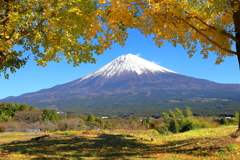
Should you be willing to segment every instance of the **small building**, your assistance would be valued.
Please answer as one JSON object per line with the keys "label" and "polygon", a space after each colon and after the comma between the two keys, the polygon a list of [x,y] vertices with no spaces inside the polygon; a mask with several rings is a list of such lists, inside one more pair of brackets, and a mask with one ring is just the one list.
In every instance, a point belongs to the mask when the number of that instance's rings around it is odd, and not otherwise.
{"label": "small building", "polygon": [[26,129],[26,133],[29,134],[34,134],[36,135],[40,134],[40,129]]}
{"label": "small building", "polygon": [[102,119],[107,119],[109,117],[107,116],[102,116]]}

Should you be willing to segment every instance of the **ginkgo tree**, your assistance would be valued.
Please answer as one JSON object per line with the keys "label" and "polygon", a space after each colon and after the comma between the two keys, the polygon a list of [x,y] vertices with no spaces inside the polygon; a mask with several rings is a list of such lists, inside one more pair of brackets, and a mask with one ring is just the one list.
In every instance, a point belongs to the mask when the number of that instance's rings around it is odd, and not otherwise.
{"label": "ginkgo tree", "polygon": [[[24,53],[25,52],[30,50],[39,65],[45,66],[47,62],[53,60],[57,62],[65,56],[69,61],[67,62],[72,62],[76,65],[80,62],[96,62],[92,57],[92,51],[97,50],[99,46],[93,44],[89,41],[85,41],[81,44],[78,40],[86,31],[91,25],[94,20],[96,7],[95,2],[90,0],[83,0],[79,1],[71,0],[66,1],[62,0],[0,0],[0,71],[8,77],[7,71],[9,68],[11,72],[15,72],[18,69],[26,64],[28,57],[23,57]],[[14,49],[14,46],[20,46],[20,50]]]}
{"label": "ginkgo tree", "polygon": [[[102,37],[97,37],[97,35],[89,37],[89,32],[94,32],[94,28],[99,19],[99,11],[98,2],[94,0],[0,0],[0,75],[4,75],[7,79],[10,72],[16,72],[16,70],[24,66],[29,59],[29,55],[34,58],[38,65],[46,66],[49,61],[59,62],[61,59],[66,58],[68,63],[71,63],[75,66],[81,63],[95,63],[96,61],[94,55],[102,54],[106,46],[100,42],[102,42]],[[102,31],[98,30],[98,34]]]}
{"label": "ginkgo tree", "polygon": [[[102,6],[104,21],[107,25],[108,33],[105,37],[105,45],[111,44],[110,39],[115,36],[121,36],[121,38],[125,39],[129,36],[125,28],[136,28],[143,34],[147,36],[150,35],[154,35],[153,39],[160,48],[167,41],[175,46],[179,44],[188,51],[189,57],[191,57],[196,53],[199,48],[201,48],[200,52],[203,56],[203,58],[208,58],[209,53],[214,53],[217,55],[216,64],[219,64],[224,61],[224,57],[229,56],[240,55],[240,0],[140,0],[110,0],[112,1],[99,0],[99,2]],[[236,50],[231,47],[236,44]]]}

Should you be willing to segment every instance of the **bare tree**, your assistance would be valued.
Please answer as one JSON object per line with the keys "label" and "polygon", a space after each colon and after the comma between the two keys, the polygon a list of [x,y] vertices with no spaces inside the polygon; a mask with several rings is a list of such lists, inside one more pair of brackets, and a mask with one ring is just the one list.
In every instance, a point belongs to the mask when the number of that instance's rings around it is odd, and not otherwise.
{"label": "bare tree", "polygon": [[14,119],[14,120],[19,122],[22,121],[26,122],[27,123],[34,123],[42,120],[42,112],[38,110],[33,110],[35,111],[21,111],[15,114]]}

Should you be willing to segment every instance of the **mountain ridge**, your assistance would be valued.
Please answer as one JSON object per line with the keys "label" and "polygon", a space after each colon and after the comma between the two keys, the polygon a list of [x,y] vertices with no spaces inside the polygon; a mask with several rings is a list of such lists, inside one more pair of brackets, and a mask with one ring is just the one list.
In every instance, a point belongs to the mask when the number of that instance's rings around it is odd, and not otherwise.
{"label": "mountain ridge", "polygon": [[[156,93],[159,95],[159,101],[163,99],[167,100],[171,97],[184,95],[190,97],[193,92],[194,96],[205,97],[209,97],[211,94],[207,94],[207,92],[212,93],[212,98],[217,96],[216,92],[221,92],[221,94],[231,92],[232,95],[240,94],[240,84],[222,84],[206,80],[183,75],[175,72],[131,54],[127,54],[119,57],[94,72],[93,72],[86,76],[64,84],[60,84],[49,88],[30,93],[26,93],[16,97],[7,97],[1,100],[0,101],[20,103],[27,103],[36,105],[36,107],[42,103],[49,103],[44,107],[47,107],[56,103],[66,101],[74,99],[78,100],[82,99],[86,99],[86,101],[94,101],[94,98],[103,96],[106,98],[113,96],[118,97],[118,95],[126,95],[131,97],[131,95],[136,99],[138,95],[150,97],[154,94],[157,99]],[[108,105],[115,104],[116,100],[114,100]]]}

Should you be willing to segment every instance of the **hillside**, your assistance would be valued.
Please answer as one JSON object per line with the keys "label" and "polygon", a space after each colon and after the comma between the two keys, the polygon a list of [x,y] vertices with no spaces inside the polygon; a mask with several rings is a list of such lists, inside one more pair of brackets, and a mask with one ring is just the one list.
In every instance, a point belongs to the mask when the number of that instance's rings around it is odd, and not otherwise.
{"label": "hillside", "polygon": [[171,108],[183,108],[187,105],[192,107],[193,111],[197,114],[232,114],[237,111],[240,111],[239,106],[240,84],[222,84],[202,79],[191,77],[177,73],[168,69],[131,54],[127,54],[119,57],[96,71],[86,76],[64,84],[59,85],[46,89],[31,93],[27,93],[17,97],[10,97],[0,100],[0,102],[26,103],[29,105],[33,105],[39,108],[49,108],[67,111],[71,110],[77,112],[86,113],[93,112],[97,114],[109,114],[114,112],[123,113],[121,112],[134,113],[153,113],[165,111]]}

